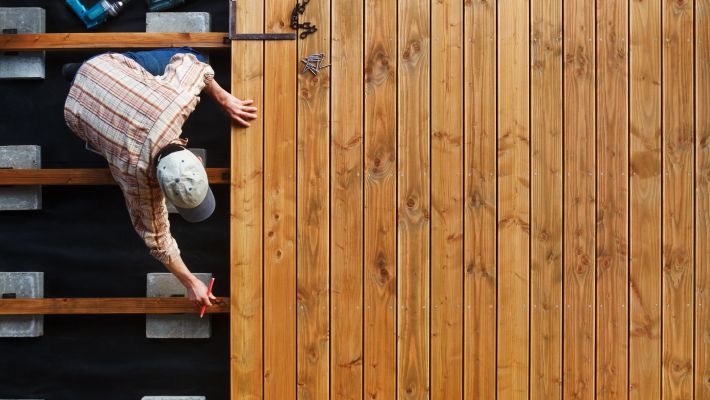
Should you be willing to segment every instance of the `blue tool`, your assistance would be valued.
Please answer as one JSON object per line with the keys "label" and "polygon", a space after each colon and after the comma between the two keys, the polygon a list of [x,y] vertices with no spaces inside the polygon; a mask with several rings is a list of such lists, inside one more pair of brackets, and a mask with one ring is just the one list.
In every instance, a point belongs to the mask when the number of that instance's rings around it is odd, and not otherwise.
{"label": "blue tool", "polygon": [[186,0],[146,0],[148,6],[148,10],[151,12],[163,11],[177,6],[185,3]]}
{"label": "blue tool", "polygon": [[107,0],[101,0],[92,7],[87,10],[79,0],[66,0],[66,2],[85,24],[87,29],[91,29],[99,24],[103,23],[109,16],[116,16],[130,0],[116,1],[112,3]]}

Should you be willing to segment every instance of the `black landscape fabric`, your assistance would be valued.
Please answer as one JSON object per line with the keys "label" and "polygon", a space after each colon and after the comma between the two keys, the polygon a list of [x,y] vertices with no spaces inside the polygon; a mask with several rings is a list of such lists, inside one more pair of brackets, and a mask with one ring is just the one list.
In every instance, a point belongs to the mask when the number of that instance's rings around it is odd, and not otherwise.
{"label": "black landscape fabric", "polygon": [[[145,316],[45,316],[44,336],[38,338],[0,338],[0,399],[139,399],[145,395],[205,395],[210,400],[227,399],[229,391],[229,317],[223,314],[212,317],[213,338],[206,340],[171,340],[145,339]],[[0,212],[0,271],[43,271],[45,275],[45,297],[143,297],[146,291],[146,273],[167,272],[159,262],[153,259],[131,226],[120,189],[114,186],[54,186],[43,188],[43,210],[28,212]],[[84,145],[64,124],[63,105],[70,85],[60,75],[61,64],[80,61],[103,51],[46,52],[46,80],[30,81],[10,80],[0,81],[0,145],[41,145],[43,168],[104,168],[107,164],[102,158],[84,149]],[[172,232],[179,244],[186,264],[194,272],[212,272],[216,278],[214,291],[217,296],[227,296],[229,288],[229,194],[227,186],[212,186],[218,204],[214,215],[204,223],[190,224],[171,214]],[[183,128],[183,137],[189,138],[191,147],[207,148],[208,167],[227,167],[229,163],[229,120],[208,96],[202,95],[202,101]],[[62,1],[0,0],[0,7],[43,7],[46,11],[46,32],[86,32],[84,25]],[[97,32],[121,31],[126,32],[145,31],[145,0],[132,0],[120,15],[95,28]],[[188,0],[187,4],[171,11],[205,11],[211,14],[212,30],[226,32],[228,23],[227,0]],[[209,55],[218,83],[229,89],[230,54],[228,50],[214,50]],[[88,8],[98,0],[83,0]]]}

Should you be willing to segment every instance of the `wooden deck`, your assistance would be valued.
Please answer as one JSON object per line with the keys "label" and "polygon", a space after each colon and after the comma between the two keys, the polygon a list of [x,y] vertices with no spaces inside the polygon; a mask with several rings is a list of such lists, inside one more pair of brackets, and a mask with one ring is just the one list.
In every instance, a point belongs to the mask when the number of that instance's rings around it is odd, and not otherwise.
{"label": "wooden deck", "polygon": [[[232,250],[231,255],[232,399],[658,399],[710,399],[710,246],[710,114],[710,0],[681,1],[467,0],[311,0],[302,19],[318,25],[317,33],[297,42],[233,42],[232,92],[257,101],[261,117],[250,129],[232,128]],[[293,0],[239,1],[238,32],[287,32]],[[302,71],[298,59],[322,51],[332,65],[315,76]]]}

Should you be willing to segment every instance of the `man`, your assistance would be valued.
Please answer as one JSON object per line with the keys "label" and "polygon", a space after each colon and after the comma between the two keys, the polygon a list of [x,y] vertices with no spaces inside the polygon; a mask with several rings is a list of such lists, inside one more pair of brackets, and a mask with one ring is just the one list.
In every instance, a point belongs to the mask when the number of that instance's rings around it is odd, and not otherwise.
{"label": "man", "polygon": [[73,132],[86,143],[87,149],[95,151],[107,159],[111,173],[123,192],[133,226],[149,248],[151,255],[163,263],[187,289],[188,297],[197,305],[210,306],[215,297],[207,294],[207,287],[191,273],[181,258],[177,244],[170,233],[165,197],[169,199],[185,219],[191,222],[201,222],[211,215],[216,204],[208,184],[206,172],[199,159],[186,149],[187,139],[180,139],[181,127],[199,102],[202,90],[210,95],[239,124],[249,126],[248,120],[256,118],[256,108],[252,106],[253,100],[240,100],[221,88],[214,78],[214,72],[201,55],[189,48],[123,53],[107,53],[96,56],[81,64],[66,64],[62,70],[66,78],[74,77],[66,102],[64,112],[66,123]]}

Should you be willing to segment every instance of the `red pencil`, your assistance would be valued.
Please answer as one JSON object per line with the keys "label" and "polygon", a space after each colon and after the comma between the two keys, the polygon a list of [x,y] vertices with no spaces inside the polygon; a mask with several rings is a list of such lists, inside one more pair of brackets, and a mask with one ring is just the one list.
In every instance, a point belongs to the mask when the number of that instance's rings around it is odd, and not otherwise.
{"label": "red pencil", "polygon": [[[215,278],[212,278],[209,285],[207,293],[208,299],[211,294]],[[203,305],[201,309],[200,317],[202,319],[206,309],[206,305]]]}

